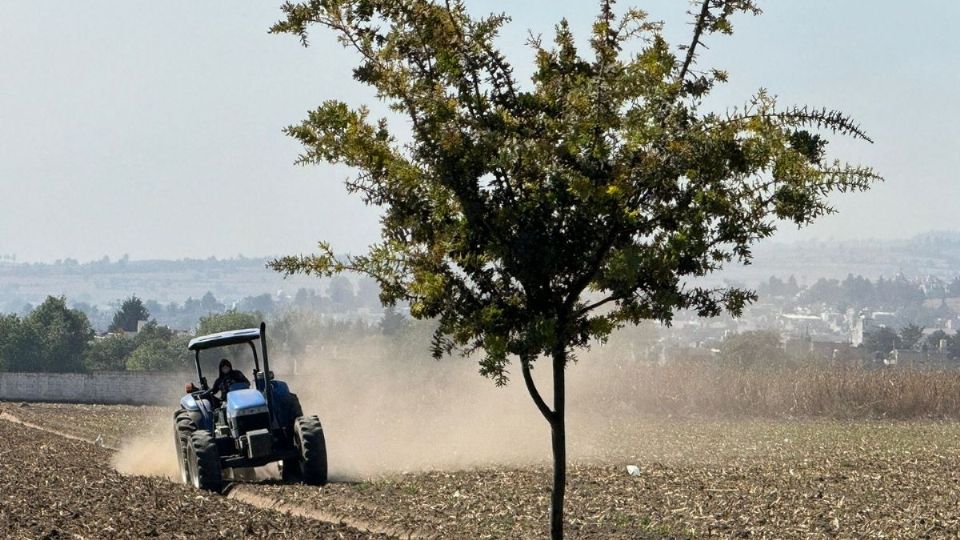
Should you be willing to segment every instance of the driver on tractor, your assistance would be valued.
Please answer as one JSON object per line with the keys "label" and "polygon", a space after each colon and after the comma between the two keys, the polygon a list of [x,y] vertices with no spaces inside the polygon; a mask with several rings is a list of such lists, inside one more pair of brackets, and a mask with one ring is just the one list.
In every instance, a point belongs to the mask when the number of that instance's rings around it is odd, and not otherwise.
{"label": "driver on tractor", "polygon": [[[249,385],[249,381],[242,372],[238,370],[234,370],[231,363],[228,359],[225,358],[220,361],[218,368],[219,376],[213,384],[206,394],[210,397],[211,401],[215,408],[219,408],[222,402],[226,401],[226,395],[232,385],[237,384],[245,384]],[[219,399],[215,394],[219,392]]]}

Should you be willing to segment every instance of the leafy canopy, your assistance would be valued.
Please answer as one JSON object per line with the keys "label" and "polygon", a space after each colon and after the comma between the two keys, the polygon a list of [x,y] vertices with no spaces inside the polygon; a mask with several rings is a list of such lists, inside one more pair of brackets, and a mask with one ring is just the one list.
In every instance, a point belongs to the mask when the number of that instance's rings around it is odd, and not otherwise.
{"label": "leafy canopy", "polygon": [[124,300],[119,310],[115,313],[112,321],[109,327],[109,332],[136,332],[140,321],[148,321],[150,318],[150,314],[141,299],[134,295],[129,298]]}
{"label": "leafy canopy", "polygon": [[703,2],[690,45],[671,47],[661,33],[661,25],[634,8],[616,16],[611,1],[603,1],[585,52],[578,49],[567,21],[558,23],[552,44],[530,39],[536,68],[531,81],[522,85],[494,41],[508,16],[472,17],[461,2],[418,0],[313,0],[283,5],[284,17],[271,31],[299,35],[305,46],[313,25],[334,29],[343,45],[360,55],[354,77],[405,118],[411,134],[405,142],[394,136],[399,127],[339,101],[327,101],[286,132],[304,145],[300,163],[342,163],[357,171],[347,188],[383,210],[381,239],[366,255],[338,257],[326,242],[315,255],[283,257],[271,263],[277,270],[325,275],[351,270],[372,276],[381,285],[381,300],[388,305],[409,302],[413,317],[438,319],[433,353],[482,351],[481,372],[505,383],[509,356],[516,355],[525,361],[604,339],[617,327],[650,319],[668,323],[677,309],[692,309],[702,316],[739,312],[755,293],[737,288],[698,287],[697,279],[731,262],[749,263],[753,243],[772,234],[779,219],[802,226],[831,211],[827,196],[834,192],[866,190],[878,177],[871,169],[826,159],[826,135],[837,134],[870,141],[856,123],[838,111],[782,106],[764,90],[724,114],[700,110],[703,98],[727,76],[722,70],[698,71],[695,52],[706,34],[731,32],[730,16],[738,12],[758,12],[751,0],[710,0]]}
{"label": "leafy canopy", "polygon": [[264,317],[260,312],[246,312],[232,309],[222,313],[212,313],[200,318],[197,329],[197,335],[204,335],[233,330],[259,327],[260,324]]}
{"label": "leafy canopy", "polygon": [[86,315],[79,310],[68,308],[64,297],[49,296],[22,319],[14,314],[0,315],[0,371],[23,372],[81,372],[85,370],[83,359],[94,333]]}

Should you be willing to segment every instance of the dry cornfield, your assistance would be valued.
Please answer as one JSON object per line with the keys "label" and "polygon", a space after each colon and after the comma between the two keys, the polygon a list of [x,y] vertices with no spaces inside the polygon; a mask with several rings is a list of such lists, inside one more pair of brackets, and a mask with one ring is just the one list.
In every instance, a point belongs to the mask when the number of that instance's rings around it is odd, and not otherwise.
{"label": "dry cornfield", "polygon": [[960,370],[869,369],[818,364],[762,369],[741,369],[700,362],[680,362],[662,366],[635,364],[593,365],[590,397],[577,404],[586,408],[600,408],[612,415],[644,414],[682,416],[862,419],[960,419]]}

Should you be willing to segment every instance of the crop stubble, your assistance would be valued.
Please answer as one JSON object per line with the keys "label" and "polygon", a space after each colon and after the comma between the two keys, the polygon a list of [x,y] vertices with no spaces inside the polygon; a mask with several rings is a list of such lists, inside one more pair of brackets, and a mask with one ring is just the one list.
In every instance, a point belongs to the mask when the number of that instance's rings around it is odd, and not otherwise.
{"label": "crop stubble", "polygon": [[0,494],[0,538],[197,538],[265,538],[366,538],[371,536],[345,527],[298,518],[236,502],[217,495],[206,494],[156,477],[124,476],[110,468],[110,451],[88,443],[64,438],[50,433],[4,421],[0,422]]}
{"label": "crop stubble", "polygon": [[[812,420],[669,420],[650,418],[627,423],[614,421],[596,434],[600,455],[571,465],[568,495],[568,530],[575,538],[747,537],[776,538],[886,537],[891,538],[954,537],[960,534],[960,424],[948,421]],[[467,470],[400,473],[323,487],[265,484],[244,487],[273,500],[342,515],[390,528],[443,538],[534,538],[546,535],[549,477],[547,467],[490,467]],[[90,506],[53,484],[76,477],[77,471],[129,494],[93,506],[95,515],[131,516],[141,533],[181,524],[180,511],[196,497],[226,513],[231,502],[148,477],[122,477],[104,468],[107,452],[74,441],[56,441],[57,459],[67,467],[25,493],[20,481],[14,491],[43,501],[43,512],[35,522],[15,522],[39,532],[42,522],[71,523],[69,516]],[[12,411],[29,421],[96,437],[97,425],[110,425],[111,407],[97,408],[95,415],[71,405],[34,405]],[[5,450],[4,467],[20,468],[44,478],[50,475],[34,451],[41,436],[33,433]],[[277,535],[314,536],[318,523],[298,519],[275,529]],[[142,415],[156,415],[155,409],[114,408],[117,422],[142,422]],[[0,434],[9,441],[25,432],[0,423]],[[155,491],[167,491],[186,500],[170,498],[151,499]],[[640,476],[627,475],[626,464],[639,465]],[[273,521],[252,520],[253,527],[273,527]],[[249,534],[232,528],[224,536]],[[93,452],[98,458],[86,461],[81,456]]]}

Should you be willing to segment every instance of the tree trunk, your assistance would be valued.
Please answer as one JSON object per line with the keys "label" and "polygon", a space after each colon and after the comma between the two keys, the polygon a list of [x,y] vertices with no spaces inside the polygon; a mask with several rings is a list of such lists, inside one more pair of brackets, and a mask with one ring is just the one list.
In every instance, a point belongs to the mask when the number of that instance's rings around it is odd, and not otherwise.
{"label": "tree trunk", "polygon": [[566,482],[566,454],[565,431],[565,375],[566,353],[565,347],[561,347],[553,352],[553,374],[554,408],[551,422],[554,469],[553,488],[551,500],[551,540],[562,540],[563,536],[564,506],[564,501]]}
{"label": "tree trunk", "polygon": [[556,540],[563,540],[564,503],[566,476],[565,408],[565,369],[567,354],[565,346],[561,345],[554,349],[552,356],[554,400],[554,407],[552,411],[543,400],[532,378],[530,364],[532,359],[528,357],[521,357],[521,365],[525,383],[532,398],[540,411],[547,420],[551,428],[554,469],[553,487],[551,501],[551,539]]}

